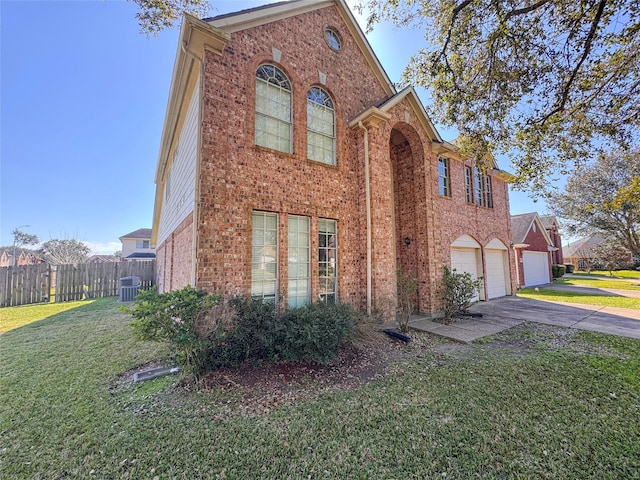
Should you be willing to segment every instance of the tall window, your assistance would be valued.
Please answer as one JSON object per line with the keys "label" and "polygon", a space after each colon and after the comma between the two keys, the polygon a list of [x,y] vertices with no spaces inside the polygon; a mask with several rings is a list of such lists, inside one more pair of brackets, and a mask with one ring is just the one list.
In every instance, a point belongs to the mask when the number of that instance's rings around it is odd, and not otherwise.
{"label": "tall window", "polygon": [[484,183],[485,187],[484,191],[485,197],[485,206],[489,208],[493,208],[492,187],[491,181],[491,177],[488,175],[484,175]]}
{"label": "tall window", "polygon": [[474,183],[475,199],[475,203],[480,206],[485,206],[484,189],[483,177],[479,168],[476,167],[474,170]]}
{"label": "tall window", "polygon": [[284,73],[273,65],[265,64],[259,67],[256,74],[256,107],[255,130],[255,144],[289,153],[292,151],[292,91],[290,81]]}
{"label": "tall window", "polygon": [[311,87],[307,94],[307,155],[309,159],[333,165],[336,163],[335,156],[335,124],[334,105],[327,92],[318,87]]}
{"label": "tall window", "polygon": [[449,163],[449,159],[442,157],[438,157],[438,182],[439,194],[442,196],[450,196],[451,194],[450,186]]}
{"label": "tall window", "polygon": [[468,203],[472,203],[489,208],[493,208],[493,201],[491,177],[482,173],[480,169],[476,167],[472,169],[471,167],[465,165],[465,186],[466,200]]}
{"label": "tall window", "polygon": [[318,224],[319,246],[318,256],[319,276],[319,291],[320,301],[326,303],[335,303],[337,299],[337,223],[335,220],[319,219]]}
{"label": "tall window", "polygon": [[465,195],[467,203],[474,203],[473,190],[473,169],[469,166],[464,166],[465,178]]}
{"label": "tall window", "polygon": [[310,240],[309,217],[293,216],[288,216],[288,303],[289,307],[297,307],[305,305],[309,303],[310,290]]}
{"label": "tall window", "polygon": [[252,253],[251,276],[251,295],[269,300],[275,301],[277,289],[277,215],[272,213],[260,212],[254,211],[252,215]]}

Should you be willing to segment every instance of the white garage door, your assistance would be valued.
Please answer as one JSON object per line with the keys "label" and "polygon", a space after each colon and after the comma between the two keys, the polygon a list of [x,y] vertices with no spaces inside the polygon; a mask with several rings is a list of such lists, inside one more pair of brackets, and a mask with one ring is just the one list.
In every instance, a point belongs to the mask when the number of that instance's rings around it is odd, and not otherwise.
{"label": "white garage door", "polygon": [[485,250],[486,270],[486,284],[488,299],[502,297],[507,295],[507,286],[505,270],[505,258],[506,251],[502,250]]}
{"label": "white garage door", "polygon": [[537,252],[523,251],[523,267],[525,287],[545,284],[550,283],[549,276],[548,254],[544,252]]}
{"label": "white garage door", "polygon": [[[459,273],[470,273],[474,279],[478,277],[476,255],[477,249],[467,249],[451,248],[451,268],[456,270]],[[477,295],[472,300],[477,302],[478,298]]]}

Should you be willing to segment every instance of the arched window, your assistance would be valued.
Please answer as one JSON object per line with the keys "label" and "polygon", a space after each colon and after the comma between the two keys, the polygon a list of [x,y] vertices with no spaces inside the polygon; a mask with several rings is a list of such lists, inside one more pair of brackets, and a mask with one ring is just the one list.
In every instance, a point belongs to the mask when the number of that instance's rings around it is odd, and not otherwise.
{"label": "arched window", "polygon": [[257,69],[256,76],[256,107],[255,130],[255,144],[289,153],[292,153],[292,94],[291,83],[285,74],[274,65],[264,64]]}
{"label": "arched window", "polygon": [[332,100],[326,91],[318,87],[311,87],[308,92],[307,97],[307,155],[309,159],[333,165],[336,165],[335,152],[335,118],[334,105]]}

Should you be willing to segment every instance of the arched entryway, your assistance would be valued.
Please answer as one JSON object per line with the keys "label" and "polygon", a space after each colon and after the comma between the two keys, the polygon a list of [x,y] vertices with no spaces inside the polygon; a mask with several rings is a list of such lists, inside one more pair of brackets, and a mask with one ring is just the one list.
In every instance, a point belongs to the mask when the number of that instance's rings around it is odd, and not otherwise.
{"label": "arched entryway", "polygon": [[424,185],[424,172],[423,149],[421,141],[413,128],[407,124],[400,124],[392,129],[389,144],[392,174],[394,231],[389,233],[394,235],[396,270],[398,278],[402,277],[417,280],[417,286],[414,298],[415,309],[424,311],[428,310],[428,304],[426,276],[426,221]]}

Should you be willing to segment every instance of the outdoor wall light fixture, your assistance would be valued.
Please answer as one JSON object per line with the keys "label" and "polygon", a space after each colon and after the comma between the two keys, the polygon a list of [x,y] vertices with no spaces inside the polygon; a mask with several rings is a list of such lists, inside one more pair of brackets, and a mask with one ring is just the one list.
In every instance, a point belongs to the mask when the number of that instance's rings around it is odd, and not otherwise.
{"label": "outdoor wall light fixture", "polygon": [[411,239],[409,237],[405,237],[404,240],[405,245],[409,246],[411,242]]}

